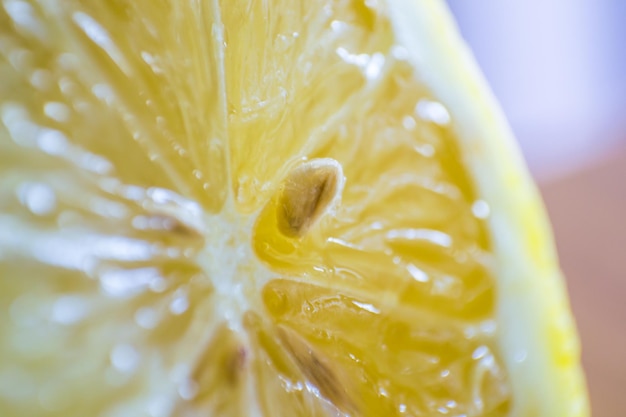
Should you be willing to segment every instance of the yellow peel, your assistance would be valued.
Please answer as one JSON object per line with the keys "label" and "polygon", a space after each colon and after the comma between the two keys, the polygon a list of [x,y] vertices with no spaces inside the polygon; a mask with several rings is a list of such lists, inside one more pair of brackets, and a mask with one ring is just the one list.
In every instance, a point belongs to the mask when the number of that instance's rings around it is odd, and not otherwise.
{"label": "yellow peel", "polygon": [[523,161],[512,132],[443,2],[438,0],[390,0],[390,8],[397,35],[407,50],[417,72],[432,89],[436,97],[445,103],[452,116],[466,163],[473,174],[481,196],[491,208],[490,224],[498,261],[497,270],[499,294],[498,321],[500,325],[499,339],[511,377],[515,399],[511,417],[541,416],[562,417],[584,417],[590,414],[583,374],[580,365],[580,349],[577,333],[572,319],[548,221],[538,193]]}

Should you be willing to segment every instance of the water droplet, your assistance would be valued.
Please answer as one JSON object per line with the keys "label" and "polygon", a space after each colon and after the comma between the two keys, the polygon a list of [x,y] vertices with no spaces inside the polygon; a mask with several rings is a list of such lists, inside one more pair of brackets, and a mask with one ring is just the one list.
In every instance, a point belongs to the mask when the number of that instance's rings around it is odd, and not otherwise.
{"label": "water droplet", "polygon": [[45,39],[46,35],[45,30],[45,25],[43,24],[36,18],[33,7],[27,2],[20,0],[9,0],[4,2],[4,7],[7,13],[16,25],[28,33],[40,39]]}
{"label": "water droplet", "polygon": [[411,116],[407,115],[408,116],[403,117],[402,122],[403,127],[408,131],[413,131],[416,127],[416,123],[415,119]]}
{"label": "water droplet", "polygon": [[57,130],[44,128],[39,131],[37,137],[37,144],[40,149],[45,152],[51,155],[62,155],[66,152],[69,147],[68,141],[65,135],[61,132]]}
{"label": "water droplet", "polygon": [[40,90],[45,91],[49,90],[51,88],[53,81],[53,77],[49,70],[43,69],[37,69],[31,74],[30,81],[31,85]]}
{"label": "water droplet", "polygon": [[158,323],[159,319],[159,315],[153,308],[147,307],[142,307],[135,312],[134,318],[136,323],[141,327],[147,329],[152,329],[156,327]]}
{"label": "water droplet", "polygon": [[58,323],[68,325],[74,324],[82,320],[87,315],[88,309],[88,304],[85,299],[77,296],[63,296],[54,303],[51,316],[52,320]]}
{"label": "water droplet", "polygon": [[130,67],[128,63],[119,48],[114,43],[106,29],[97,22],[94,18],[83,12],[78,11],[73,13],[72,17],[74,21],[81,30],[113,60],[124,73],[129,74],[130,72]]}
{"label": "water droplet", "polygon": [[[60,67],[66,71],[70,71],[74,69],[81,64],[80,58],[74,54],[69,52],[64,52],[57,57],[57,61]],[[68,77],[64,77],[60,80],[59,84],[61,87],[61,84],[74,84]],[[64,93],[66,92],[62,90]]]}
{"label": "water droplet", "polygon": [[384,64],[385,59],[384,55],[380,53],[376,53],[371,56],[367,54],[356,54],[350,53],[347,49],[340,47],[336,49],[337,55],[345,62],[357,66],[363,73],[367,79],[372,79],[377,78]]}
{"label": "water droplet", "polygon": [[147,289],[155,278],[159,276],[159,271],[155,268],[138,268],[136,269],[114,269],[106,271],[100,275],[100,281],[102,289],[109,295],[116,297],[129,297],[140,293]]}
{"label": "water droplet", "polygon": [[198,384],[194,380],[188,379],[179,384],[178,391],[180,397],[186,400],[191,400],[197,395],[199,388]]}
{"label": "water droplet", "polygon": [[123,192],[123,196],[134,201],[139,201],[145,197],[145,192],[143,188],[138,186],[129,185],[129,186],[124,187]]}
{"label": "water droplet", "polygon": [[186,199],[177,194],[172,191],[162,188],[152,187],[147,190],[147,194],[154,204],[165,207],[170,207],[177,212],[183,212],[185,218],[190,222],[194,224],[194,227],[202,227],[202,223],[197,223],[197,217],[201,217],[203,212],[198,203]]}
{"label": "water droplet", "polygon": [[413,149],[425,157],[429,158],[434,156],[435,152],[435,148],[430,144],[422,144],[418,145],[415,145]]}
{"label": "water droplet", "polygon": [[427,241],[435,245],[447,248],[449,248],[453,245],[452,238],[447,234],[436,230],[426,229],[410,229],[395,229],[390,231],[386,234],[386,238],[391,241],[403,240],[410,241],[420,240]]}
{"label": "water droplet", "polygon": [[424,99],[419,101],[416,106],[415,109],[416,114],[421,118],[439,125],[447,125],[450,121],[450,116],[447,110],[441,103]]}
{"label": "water droplet", "polygon": [[161,293],[167,289],[167,281],[161,276],[155,276],[150,282],[150,288],[153,292],[160,293]]}
{"label": "water droplet", "polygon": [[110,356],[110,360],[115,369],[123,373],[131,373],[138,367],[140,360],[140,355],[134,347],[128,344],[118,344],[112,349]]}
{"label": "water droplet", "polygon": [[203,177],[203,175],[201,171],[197,169],[194,169],[192,172],[193,175],[196,179],[201,180]]}
{"label": "water droplet", "polygon": [[374,314],[380,314],[380,310],[373,305],[368,303],[364,303],[356,301],[353,300],[352,303],[358,307]]}
{"label": "water droplet", "polygon": [[85,152],[80,155],[78,162],[81,167],[89,171],[99,174],[103,175],[108,174],[113,170],[113,165],[106,159],[98,155],[93,154],[91,153]]}
{"label": "water droplet", "polygon": [[141,57],[146,64],[149,65],[152,70],[155,74],[159,74],[163,73],[163,69],[159,66],[156,58],[151,54],[143,50],[140,54]]}
{"label": "water droplet", "polygon": [[490,206],[485,201],[481,200],[477,200],[472,206],[472,212],[474,216],[480,219],[485,219],[489,217],[490,213]]}
{"label": "water droplet", "polygon": [[109,105],[113,105],[115,95],[111,87],[105,84],[95,84],[92,88],[92,92],[95,96]]}
{"label": "water droplet", "polygon": [[58,122],[62,123],[68,121],[71,113],[69,108],[65,104],[58,102],[47,102],[44,106],[44,114],[50,118]]}
{"label": "water droplet", "polygon": [[472,357],[475,361],[476,360],[480,359],[489,354],[489,349],[485,346],[481,346],[474,350],[474,352],[472,353]]}
{"label": "water droplet", "polygon": [[20,202],[30,210],[35,215],[43,216],[51,213],[56,207],[56,196],[51,187],[46,184],[40,183],[23,183],[18,189],[18,195]]}
{"label": "water droplet", "polygon": [[183,314],[188,309],[189,305],[189,301],[186,294],[179,290],[175,293],[175,297],[170,304],[170,310],[173,314],[178,315]]}
{"label": "water droplet", "polygon": [[364,74],[368,80],[372,80],[377,79],[380,75],[384,66],[385,62],[385,56],[381,53],[374,53],[370,59],[365,67]]}
{"label": "water droplet", "polygon": [[22,146],[26,145],[31,146],[40,129],[39,126],[31,122],[28,118],[28,112],[20,105],[8,102],[1,107],[1,118],[9,133],[14,142]]}
{"label": "water droplet", "polygon": [[116,219],[124,219],[128,217],[129,211],[127,207],[123,204],[117,202],[102,198],[97,197],[93,197],[89,200],[88,207],[92,212],[101,216]]}
{"label": "water droplet", "polygon": [[137,215],[139,216],[135,216],[132,220],[131,223],[133,227],[139,230],[144,230],[148,229],[149,225],[149,221],[148,217],[141,215]]}
{"label": "water droplet", "polygon": [[370,227],[372,231],[373,230],[382,230],[384,227],[383,223],[379,221],[376,221],[372,223]]}
{"label": "water droplet", "polygon": [[348,26],[347,23],[341,21],[335,20],[333,20],[330,25],[331,26],[331,30],[336,33],[340,33],[344,31]]}
{"label": "water droplet", "polygon": [[396,45],[391,48],[391,55],[396,59],[400,61],[404,61],[408,60],[409,56],[408,50],[404,47],[399,45]]}
{"label": "water droplet", "polygon": [[429,278],[427,274],[423,271],[414,265],[409,263],[406,267],[407,270],[413,279],[417,280],[416,281],[425,283],[429,282]]}

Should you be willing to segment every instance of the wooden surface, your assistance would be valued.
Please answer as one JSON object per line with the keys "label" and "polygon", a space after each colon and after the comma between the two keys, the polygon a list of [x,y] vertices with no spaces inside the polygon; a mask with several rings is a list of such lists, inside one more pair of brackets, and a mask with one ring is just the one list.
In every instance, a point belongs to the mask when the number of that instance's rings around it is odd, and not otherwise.
{"label": "wooden surface", "polygon": [[591,397],[593,417],[626,417],[626,150],[613,154],[609,160],[564,179],[542,187],[542,191],[554,229],[562,267],[566,276],[573,310],[576,317],[583,347],[583,360]]}

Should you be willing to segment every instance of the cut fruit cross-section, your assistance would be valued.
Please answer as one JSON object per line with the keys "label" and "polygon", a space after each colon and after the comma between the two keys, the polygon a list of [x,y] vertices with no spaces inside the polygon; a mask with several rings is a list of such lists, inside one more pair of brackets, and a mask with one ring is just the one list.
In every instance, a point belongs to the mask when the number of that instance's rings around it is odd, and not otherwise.
{"label": "cut fruit cross-section", "polygon": [[0,0],[0,415],[66,417],[321,416],[587,417],[588,411],[576,336],[541,206],[507,128],[441,2],[433,0],[331,0],[325,1],[137,0]]}

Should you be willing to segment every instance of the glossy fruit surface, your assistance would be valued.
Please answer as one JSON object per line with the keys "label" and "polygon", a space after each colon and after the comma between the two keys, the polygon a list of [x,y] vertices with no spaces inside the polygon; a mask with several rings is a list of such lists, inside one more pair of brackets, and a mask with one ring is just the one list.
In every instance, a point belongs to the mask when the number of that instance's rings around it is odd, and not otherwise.
{"label": "glossy fruit surface", "polygon": [[0,347],[0,411],[7,416],[345,416],[585,416],[587,412],[576,338],[542,211],[503,122],[441,4],[435,1],[122,1],[3,1],[0,10]]}

